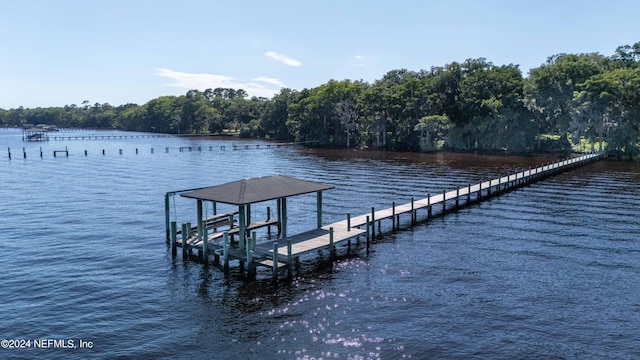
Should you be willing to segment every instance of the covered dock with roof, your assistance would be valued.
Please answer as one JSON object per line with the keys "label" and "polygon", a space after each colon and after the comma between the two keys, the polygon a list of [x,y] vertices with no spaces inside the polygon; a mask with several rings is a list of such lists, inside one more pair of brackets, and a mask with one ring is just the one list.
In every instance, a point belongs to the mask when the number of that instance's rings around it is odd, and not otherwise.
{"label": "covered dock with roof", "polygon": [[[240,180],[210,187],[170,192],[165,195],[167,239],[171,244],[174,255],[178,246],[182,248],[184,257],[188,256],[192,250],[197,250],[202,261],[208,262],[210,253],[214,255],[214,263],[219,263],[221,255],[226,269],[230,260],[239,260],[242,268],[246,264],[249,274],[253,271],[255,266],[273,266],[275,276],[276,269],[290,265],[291,259],[304,253],[326,247],[332,250],[333,244],[362,234],[364,230],[347,228],[343,229],[323,229],[322,208],[322,193],[335,187],[327,185],[280,175],[274,175]],[[316,229],[293,236],[287,236],[287,198],[312,193],[316,193]],[[193,227],[189,224],[183,224],[181,231],[177,227],[177,223],[170,220],[169,197],[177,194],[197,201],[197,224]],[[263,221],[252,221],[252,205],[276,200],[276,217],[272,219],[270,208],[267,208],[267,219]],[[278,239],[257,244],[254,229],[277,226],[280,241],[287,246],[278,247]],[[215,208],[218,203],[237,206],[237,210],[216,214]],[[203,217],[204,202],[212,202],[215,215],[209,217]],[[222,239],[221,244],[215,245],[211,242]],[[234,242],[234,235],[238,235],[238,241]]]}

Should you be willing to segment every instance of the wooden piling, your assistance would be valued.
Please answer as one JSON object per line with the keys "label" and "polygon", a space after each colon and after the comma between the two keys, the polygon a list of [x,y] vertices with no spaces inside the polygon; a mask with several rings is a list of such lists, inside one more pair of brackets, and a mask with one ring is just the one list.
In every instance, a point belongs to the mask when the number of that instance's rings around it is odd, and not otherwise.
{"label": "wooden piling", "polygon": [[[268,207],[266,208],[267,214],[267,221],[270,221],[271,219],[271,211],[270,207]],[[271,236],[271,225],[268,225],[267,228],[267,232],[268,236]]]}
{"label": "wooden piling", "polygon": [[287,277],[290,282],[292,278],[292,243],[290,239],[287,239]]}
{"label": "wooden piling", "polygon": [[174,220],[171,223],[171,248],[172,256],[175,257],[177,253],[177,224]]}
{"label": "wooden piling", "polygon": [[367,247],[369,246],[370,240],[370,216],[367,215],[366,218],[366,233]]}
{"label": "wooden piling", "polygon": [[331,227],[329,229],[329,244],[330,258],[333,259],[335,255],[334,238],[334,229],[335,228]]}
{"label": "wooden piling", "polygon": [[169,200],[170,194],[166,192],[165,197],[165,215],[166,235],[166,241],[168,245],[170,238],[170,198]]}
{"label": "wooden piling", "polygon": [[396,230],[395,221],[395,202],[396,201],[392,202],[392,214],[391,218],[392,224],[392,231],[394,231]]}
{"label": "wooden piling", "polygon": [[416,215],[414,203],[414,199],[415,198],[411,197],[411,223],[412,225],[415,224],[416,220]]}
{"label": "wooden piling", "polygon": [[443,215],[446,211],[446,189],[443,189],[443,194],[442,209]]}
{"label": "wooden piling", "polygon": [[351,230],[351,214],[349,213],[346,214],[347,226],[347,231],[350,232]]}
{"label": "wooden piling", "polygon": [[373,206],[371,209],[371,240],[374,240],[375,238],[375,209]]}
{"label": "wooden piling", "polygon": [[431,218],[432,216],[432,209],[430,197],[431,197],[429,192],[427,195],[427,219]]}
{"label": "wooden piling", "polygon": [[181,234],[182,238],[182,252],[183,260],[186,260],[187,256],[187,240],[189,236],[189,231],[188,227],[186,223],[182,223],[182,230]]}

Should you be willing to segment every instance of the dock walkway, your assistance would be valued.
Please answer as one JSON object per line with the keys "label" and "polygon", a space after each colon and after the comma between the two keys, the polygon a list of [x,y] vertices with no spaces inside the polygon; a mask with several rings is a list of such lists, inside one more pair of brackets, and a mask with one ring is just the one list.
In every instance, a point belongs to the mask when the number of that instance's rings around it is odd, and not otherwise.
{"label": "dock walkway", "polygon": [[[532,183],[557,173],[590,163],[601,158],[604,153],[592,153],[544,165],[486,181],[435,194],[416,200],[412,198],[410,202],[379,210],[372,208],[370,213],[352,217],[348,213],[345,220],[338,221],[301,234],[283,237],[256,244],[255,237],[247,237],[246,246],[240,243],[238,247],[232,247],[228,237],[239,231],[237,227],[207,235],[209,241],[224,238],[220,245],[206,244],[196,235],[188,238],[187,245],[191,249],[205,252],[201,256],[207,262],[209,255],[214,255],[216,264],[222,259],[226,272],[230,260],[239,260],[243,268],[246,263],[248,273],[255,273],[255,266],[265,266],[273,268],[273,277],[276,281],[281,268],[287,269],[290,278],[292,270],[292,260],[304,254],[315,251],[328,250],[333,256],[336,245],[366,234],[367,244],[376,237],[375,224],[378,223],[378,233],[382,233],[380,224],[381,220],[392,220],[390,227],[394,230],[400,226],[400,215],[411,214],[411,225],[418,221],[417,210],[426,210],[426,216],[421,219],[430,219],[436,213],[442,215],[450,211]],[[248,225],[247,231],[266,226],[279,225],[277,221],[267,220],[267,221]],[[182,240],[174,240],[174,244],[182,247]]]}
{"label": "dock walkway", "polygon": [[431,215],[431,208],[437,205],[441,206],[446,211],[446,201],[455,201],[455,207],[459,207],[461,201],[467,203],[478,200],[482,197],[496,195],[506,190],[521,186],[551,175],[556,172],[567,170],[574,166],[578,166],[587,162],[599,159],[603,154],[595,153],[580,156],[558,162],[548,164],[531,169],[471,185],[433,195],[407,203],[376,211],[372,208],[372,213],[349,218],[329,225],[335,227],[342,226],[361,227],[373,222],[388,219],[396,218],[403,214],[414,212],[412,220],[416,221],[415,212],[421,209],[427,209]]}

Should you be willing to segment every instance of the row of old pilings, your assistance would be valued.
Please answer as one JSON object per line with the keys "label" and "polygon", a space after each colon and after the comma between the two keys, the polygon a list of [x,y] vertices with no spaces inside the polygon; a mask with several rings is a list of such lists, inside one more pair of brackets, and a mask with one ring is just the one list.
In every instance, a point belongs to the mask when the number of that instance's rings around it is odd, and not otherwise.
{"label": "row of old pilings", "polygon": [[[69,152],[67,146],[66,148],[66,145],[64,150],[54,150],[52,155],[56,158],[58,154],[63,154],[67,157],[69,156]],[[27,153],[25,147],[23,147],[22,150],[22,157],[23,159],[27,159]],[[10,160],[12,159],[12,155],[11,148],[8,148],[8,159]],[[42,147],[40,147],[39,152],[40,159],[41,158],[45,157],[43,152]]]}
{"label": "row of old pilings", "polygon": [[[288,147],[296,143],[282,143],[280,144],[260,144],[230,145],[220,145],[219,150],[223,151],[228,150],[234,150],[269,149],[275,148]],[[177,147],[178,152],[200,152],[207,151],[207,147],[197,146],[191,146],[187,147]],[[65,150],[53,150],[53,156],[57,158],[57,154],[65,153],[68,158],[69,154],[68,149],[65,145]],[[27,152],[25,146],[22,149],[22,158],[27,160]],[[10,146],[8,149],[8,159],[11,160],[13,155]],[[208,151],[213,151],[218,149],[218,147],[208,146]],[[39,152],[40,159],[41,158],[45,157],[41,146]],[[150,150],[150,154],[155,154],[156,150],[153,146]],[[165,153],[170,153],[171,148],[165,147],[164,149]],[[118,154],[123,156],[123,149],[118,149]],[[137,156],[140,152],[139,148],[135,148],[135,153]],[[101,150],[102,155],[106,155],[107,151],[104,149]],[[84,156],[88,156],[88,150],[84,150]]]}

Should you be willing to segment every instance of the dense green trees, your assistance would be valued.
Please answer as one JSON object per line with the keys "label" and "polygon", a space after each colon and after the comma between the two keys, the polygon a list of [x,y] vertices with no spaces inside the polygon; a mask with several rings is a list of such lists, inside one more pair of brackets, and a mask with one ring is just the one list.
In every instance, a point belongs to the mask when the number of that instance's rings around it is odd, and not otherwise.
{"label": "dense green trees", "polygon": [[321,146],[340,147],[378,148],[409,151],[431,151],[443,148],[468,151],[530,152],[535,151],[568,151],[583,138],[591,143],[593,151],[602,148],[603,142],[623,156],[637,155],[640,123],[640,43],[618,47],[611,57],[595,54],[560,54],[549,57],[545,64],[532,70],[525,79],[517,65],[495,66],[484,58],[472,59],[416,72],[404,69],[393,70],[372,83],[347,80],[332,80],[315,88],[299,90],[283,89],[271,99],[249,97],[244,90],[219,88],[204,91],[190,90],[183,96],[162,96],[141,106],[129,104],[116,107],[106,104],[83,102],[80,106],[68,105],[64,107],[0,110],[0,124],[18,126],[25,123],[56,125],[62,127],[110,128],[180,134],[198,134],[219,133],[226,129],[239,131],[240,136],[269,138],[292,141],[315,141]]}

